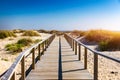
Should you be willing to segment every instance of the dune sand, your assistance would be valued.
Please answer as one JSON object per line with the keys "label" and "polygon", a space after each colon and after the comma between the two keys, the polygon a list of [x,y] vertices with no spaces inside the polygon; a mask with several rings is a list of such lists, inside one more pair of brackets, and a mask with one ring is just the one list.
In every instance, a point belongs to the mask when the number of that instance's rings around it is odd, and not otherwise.
{"label": "dune sand", "polygon": [[[0,74],[1,74],[7,70],[15,60],[19,54],[19,53],[12,55],[13,54],[5,50],[5,45],[17,42],[19,39],[24,38],[29,38],[29,37],[23,36],[21,36],[21,33],[17,33],[16,35],[18,36],[14,38],[15,37],[4,38],[6,39],[0,39]],[[50,34],[40,33],[41,36],[34,37],[30,37],[30,38],[34,40],[36,39],[40,39],[44,40],[46,38],[52,34]],[[27,57],[29,58],[25,61],[28,62],[31,60],[31,57]],[[20,72],[20,67],[18,67],[18,72]],[[30,66],[28,64],[30,63],[26,63],[26,66]],[[27,48],[29,47],[24,47]]]}

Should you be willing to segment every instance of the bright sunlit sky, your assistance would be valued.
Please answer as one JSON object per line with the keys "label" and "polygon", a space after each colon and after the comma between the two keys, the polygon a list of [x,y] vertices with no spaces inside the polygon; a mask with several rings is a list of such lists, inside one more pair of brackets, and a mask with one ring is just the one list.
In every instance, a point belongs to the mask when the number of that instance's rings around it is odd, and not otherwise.
{"label": "bright sunlit sky", "polygon": [[120,0],[0,0],[0,29],[47,29],[47,30],[51,29],[64,30],[73,30],[77,29],[81,30],[96,29],[104,29],[115,30],[119,30],[120,32]]}

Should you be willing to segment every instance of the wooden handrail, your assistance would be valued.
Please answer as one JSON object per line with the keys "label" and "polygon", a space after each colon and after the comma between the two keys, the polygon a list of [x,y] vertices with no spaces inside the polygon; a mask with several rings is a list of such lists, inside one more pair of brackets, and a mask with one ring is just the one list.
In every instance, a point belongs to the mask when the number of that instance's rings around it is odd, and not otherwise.
{"label": "wooden handrail", "polygon": [[[26,75],[25,70],[25,58],[29,56],[31,53],[32,55],[32,69],[35,69],[35,51],[37,47],[38,49],[38,57],[42,56],[41,55],[40,48],[41,45],[43,45],[42,52],[43,53],[53,40],[55,37],[54,33],[53,35],[52,35],[48,37],[42,41],[32,46],[20,53],[20,55],[19,55],[11,66],[0,79],[3,80],[12,80],[10,79],[15,80],[16,80],[16,69],[20,62],[21,62],[21,79],[24,80],[25,80],[25,73]],[[40,61],[40,58],[39,59]]]}
{"label": "wooden handrail", "polygon": [[[98,80],[98,55],[103,57],[109,59],[118,63],[120,63],[120,59],[117,59],[106,55],[102,53],[90,48],[86,45],[82,43],[76,39],[67,34],[64,34],[64,38],[65,37],[67,41],[73,49],[73,51],[76,50],[77,46],[76,48],[76,46],[73,45],[76,45],[76,41],[78,45],[78,55],[79,57],[78,58],[80,61],[81,57],[80,59],[81,55],[81,48],[79,47],[83,46],[85,48],[84,53],[84,68],[87,69],[87,63],[88,65],[87,60],[87,50],[91,51],[94,55],[94,80]],[[75,55],[76,53],[76,51],[75,51]]]}

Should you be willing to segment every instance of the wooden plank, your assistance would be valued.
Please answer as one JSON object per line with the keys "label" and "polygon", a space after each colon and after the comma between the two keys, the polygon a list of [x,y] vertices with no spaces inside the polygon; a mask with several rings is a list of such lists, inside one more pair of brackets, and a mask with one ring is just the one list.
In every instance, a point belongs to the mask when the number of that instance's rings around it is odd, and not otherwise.
{"label": "wooden plank", "polygon": [[[66,51],[65,52],[66,48],[70,48],[69,47],[67,43],[64,39],[63,37],[62,42],[62,69],[63,79],[71,79],[86,80],[93,80],[93,78],[89,72],[85,69],[84,68],[84,64],[80,61],[78,59],[79,54],[75,55],[74,53],[75,52],[71,50],[73,49]],[[67,47],[64,47],[65,46]]]}
{"label": "wooden plank", "polygon": [[[54,41],[52,43],[47,49],[44,53],[45,54],[41,56],[41,61],[37,62],[35,66],[35,70],[32,70],[28,76],[27,76],[26,80],[34,80],[49,79],[53,80],[54,79],[58,79],[59,71],[58,73],[59,69],[59,61],[58,63],[59,59],[58,61],[59,57],[59,39],[57,36]],[[87,80],[93,80],[93,78],[90,74],[85,68],[84,70],[84,64],[80,61],[78,59],[78,55],[80,54],[75,55],[74,52],[70,46],[62,36],[61,39],[61,54],[62,52],[61,56],[62,62],[61,60],[62,64],[62,78],[65,79],[72,79]]]}
{"label": "wooden plank", "polygon": [[36,69],[31,71],[29,75],[27,76],[26,80],[34,80],[49,79],[53,79],[51,80],[56,79],[58,79],[58,59],[59,55],[58,57],[59,49],[59,47],[58,40],[59,42],[58,38],[59,40],[58,36],[47,49],[44,53],[45,54],[41,56],[41,61],[37,62],[35,66]]}

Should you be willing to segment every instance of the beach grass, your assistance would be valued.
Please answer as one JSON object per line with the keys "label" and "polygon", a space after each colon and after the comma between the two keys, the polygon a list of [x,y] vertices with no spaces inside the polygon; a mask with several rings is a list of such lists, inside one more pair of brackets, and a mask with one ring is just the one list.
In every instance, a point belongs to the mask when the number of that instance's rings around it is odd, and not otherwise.
{"label": "beach grass", "polygon": [[24,36],[40,36],[40,35],[37,31],[29,30],[27,31],[26,31],[21,35]]}
{"label": "beach grass", "polygon": [[86,41],[89,45],[89,43],[93,43],[93,44],[91,44],[92,46],[94,43],[97,44],[98,45],[97,50],[104,51],[114,51],[118,50],[116,51],[120,50],[120,32],[111,31],[105,30],[92,30],[84,31],[86,32],[83,31],[79,31],[75,30],[71,32],[73,34],[77,36],[80,36],[81,34],[81,32],[85,32],[84,33],[84,35],[81,35],[85,37],[83,38],[85,43]]}
{"label": "beach grass", "polygon": [[0,39],[3,39],[9,37],[16,37],[16,36],[12,31],[4,30],[0,30]]}

